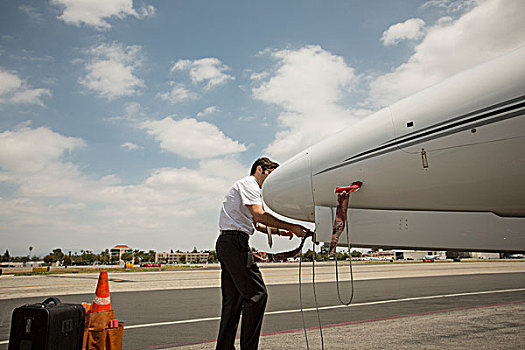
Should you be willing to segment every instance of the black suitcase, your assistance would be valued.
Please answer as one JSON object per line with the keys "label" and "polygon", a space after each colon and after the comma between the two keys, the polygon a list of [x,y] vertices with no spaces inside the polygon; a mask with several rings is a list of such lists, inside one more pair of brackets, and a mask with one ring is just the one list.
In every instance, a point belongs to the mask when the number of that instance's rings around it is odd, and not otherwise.
{"label": "black suitcase", "polygon": [[29,304],[14,309],[12,316],[8,350],[81,350],[82,346],[85,321],[85,310],[81,304],[62,304],[58,298],[48,298],[43,303]]}

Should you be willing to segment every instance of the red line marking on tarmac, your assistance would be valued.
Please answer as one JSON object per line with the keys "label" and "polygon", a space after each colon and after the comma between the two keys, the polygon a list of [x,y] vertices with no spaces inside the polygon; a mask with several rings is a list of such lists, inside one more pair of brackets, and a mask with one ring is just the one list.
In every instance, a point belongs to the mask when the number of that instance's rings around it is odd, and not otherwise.
{"label": "red line marking on tarmac", "polygon": [[192,342],[180,343],[167,344],[163,345],[153,346],[147,348],[144,350],[155,349],[164,349],[174,347],[178,347],[185,346],[202,344],[216,342],[217,339],[209,339],[211,340],[196,341]]}
{"label": "red line marking on tarmac", "polygon": [[[349,325],[366,323],[389,320],[419,316],[442,313],[465,310],[483,308],[516,304],[525,303],[525,300],[521,300],[519,301],[515,301],[503,303],[493,304],[478,305],[461,307],[438,310],[427,311],[425,312],[407,314],[391,316],[387,317],[353,321],[331,324],[323,325],[322,329]],[[303,331],[303,328],[297,328],[299,329],[294,329],[271,332],[261,334],[261,336],[267,336],[272,335],[292,333],[296,332]],[[318,325],[311,327],[307,327],[306,330],[312,330],[319,329]]]}
{"label": "red line marking on tarmac", "polygon": [[[437,310],[415,313],[391,316],[387,317],[369,319],[322,325],[323,329],[350,325],[367,323],[390,320],[404,318],[427,315],[466,310],[508,305],[525,303],[525,300],[519,300],[510,302],[491,304],[477,305]],[[164,349],[172,347],[178,347],[201,344],[216,342],[217,338],[213,339],[182,343],[176,343],[154,346],[145,348],[145,350],[156,349]],[[292,329],[262,333],[261,336],[267,336],[300,332],[304,331],[303,327],[302,328]],[[319,327],[314,326],[305,328],[307,331],[319,329]],[[239,337],[235,338],[239,340]]]}

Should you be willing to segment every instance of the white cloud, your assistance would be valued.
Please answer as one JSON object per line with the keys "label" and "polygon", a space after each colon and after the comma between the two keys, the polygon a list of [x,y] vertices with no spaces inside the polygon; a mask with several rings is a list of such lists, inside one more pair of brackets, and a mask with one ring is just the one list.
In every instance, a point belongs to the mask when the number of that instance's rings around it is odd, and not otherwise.
{"label": "white cloud", "polygon": [[142,128],[147,130],[148,134],[154,136],[156,140],[160,142],[160,145],[163,150],[179,155],[186,158],[209,158],[246,151],[246,146],[229,138],[213,124],[191,118],[174,121],[170,116],[163,119],[156,121],[147,121],[141,124]]}
{"label": "white cloud", "polygon": [[242,121],[247,122],[252,121],[257,119],[257,117],[253,115],[250,115],[246,116],[242,116],[237,119],[240,121]]}
{"label": "white cloud", "polygon": [[[200,247],[211,248],[216,237],[216,222],[221,199],[228,188],[235,180],[248,173],[235,156],[200,161],[197,169],[179,168],[167,168],[153,169],[145,180],[136,184],[123,184],[113,173],[95,180],[83,172],[83,167],[68,160],[70,152],[86,146],[84,140],[59,134],[46,127],[34,128],[25,123],[16,129],[0,132],[0,182],[14,186],[16,190],[0,200],[0,219],[5,225],[0,225],[0,241],[9,242],[10,252],[25,251],[28,244],[36,245],[36,253],[41,253],[56,247],[56,241],[65,247],[97,250],[104,246],[109,247],[124,240],[131,246],[165,251],[168,247],[190,249],[195,245]],[[189,233],[199,233],[191,241],[185,239]],[[37,240],[44,236],[46,240]]]}
{"label": "white cloud", "polygon": [[352,85],[358,81],[353,68],[348,66],[340,56],[336,56],[317,46],[307,46],[295,51],[289,50],[276,51],[271,56],[277,60],[277,68],[269,79],[252,89],[253,97],[279,106],[284,110],[278,117],[281,130],[276,134],[275,140],[263,151],[275,159],[282,161],[331,133],[346,126],[363,113],[347,110],[338,104],[339,100],[350,92]]}
{"label": "white cloud", "polygon": [[101,97],[111,100],[121,97],[133,95],[137,93],[139,88],[144,87],[144,82],[134,74],[141,67],[142,61],[141,46],[129,46],[125,48],[120,44],[112,43],[114,44],[102,44],[90,48],[87,52],[90,57],[85,64],[86,76],[79,79],[79,83],[98,94]]}
{"label": "white cloud", "polygon": [[343,58],[332,54],[324,50],[319,46],[308,46],[295,51],[285,50],[275,52],[271,55],[278,61],[279,67],[275,75],[258,87],[253,89],[255,96],[264,101],[274,103],[296,111],[305,112],[311,108],[316,108],[319,104],[330,105],[336,102],[345,93],[349,91],[352,84],[355,79],[354,69],[346,65]]}
{"label": "white cloud", "polygon": [[19,9],[20,10],[28,16],[32,22],[39,24],[43,24],[45,22],[43,16],[38,10],[31,6],[27,5],[21,5],[20,4]]}
{"label": "white cloud", "polygon": [[[141,185],[121,185],[121,180],[112,173],[95,180],[82,171],[82,167],[66,160],[66,154],[72,150],[86,145],[81,139],[63,136],[46,128],[31,129],[27,128],[20,131],[8,132],[11,143],[8,151],[19,157],[8,158],[4,153],[0,159],[0,166],[4,169],[2,181],[19,186],[11,199],[4,203],[9,210],[4,215],[13,222],[7,225],[12,228],[20,226],[24,227],[23,232],[31,232],[34,225],[38,226],[38,233],[45,232],[52,236],[62,233],[62,237],[69,246],[83,240],[84,236],[103,235],[97,239],[106,239],[102,236],[120,230],[115,221],[121,222],[123,218],[117,219],[108,214],[117,208],[131,217],[137,213],[137,204],[146,205],[148,197],[152,201],[163,194],[152,195],[151,191]],[[147,221],[143,218],[137,218],[132,222]],[[83,244],[91,244],[87,241]]]}
{"label": "white cloud", "polygon": [[128,16],[132,16],[138,18],[142,18],[155,15],[156,9],[150,5],[141,8],[137,10],[133,8],[133,0],[127,0],[52,0],[52,3],[63,8],[63,13],[57,18],[68,24],[79,26],[83,25],[91,26],[98,30],[104,30],[112,28],[106,20],[110,18],[122,19]]}
{"label": "white cloud", "polygon": [[229,80],[234,80],[234,77],[226,73],[231,68],[226,65],[216,58],[204,58],[192,61],[190,60],[179,60],[171,67],[171,72],[189,70],[190,77],[193,83],[204,83],[206,90],[226,82]]}
{"label": "white cloud", "polygon": [[204,109],[204,110],[198,113],[197,112],[196,118],[202,118],[211,114],[215,113],[219,110],[217,106],[211,106]]}
{"label": "white cloud", "polygon": [[192,65],[192,61],[190,60],[184,59],[180,59],[173,65],[170,71],[172,73],[177,70],[184,70],[189,69]]}
{"label": "white cloud", "polygon": [[35,128],[30,128],[28,123],[19,126],[11,131],[5,131],[0,134],[0,163],[2,181],[18,184],[17,194],[23,197],[55,197],[70,196],[78,192],[82,193],[81,189],[86,186],[86,179],[80,172],[78,166],[66,161],[66,157],[74,150],[84,147],[85,143],[82,139],[63,136],[45,127]]}
{"label": "white cloud", "polygon": [[[170,74],[179,71],[188,71],[189,76],[193,84],[203,84],[201,85],[206,91],[229,80],[234,80],[234,77],[226,73],[230,68],[222,63],[218,58],[204,58],[197,60],[190,60],[182,59],[175,62],[170,70]],[[171,81],[170,84],[173,87],[167,92],[157,94],[160,98],[173,104],[184,101],[197,99],[198,95],[187,88],[184,84]]]}
{"label": "white cloud", "polygon": [[64,154],[85,145],[82,139],[63,136],[54,132],[48,128],[42,127],[34,129],[30,128],[27,123],[21,125],[13,131],[5,131],[0,134],[0,167],[6,171],[13,173],[32,173],[44,170],[49,164],[58,164]]}
{"label": "white cloud", "polygon": [[1,96],[16,90],[20,88],[22,84],[22,82],[20,78],[15,74],[5,71],[0,68],[0,96]]}
{"label": "white cloud", "polygon": [[138,9],[138,18],[142,18],[151,17],[156,15],[156,9],[154,6],[150,5],[144,7],[142,7]]}
{"label": "white cloud", "polygon": [[159,93],[158,95],[161,99],[169,102],[173,104],[180,102],[189,100],[193,100],[197,98],[197,95],[184,87],[185,86],[181,84],[177,84],[173,83],[171,90],[165,93]]}
{"label": "white cloud", "polygon": [[221,178],[207,176],[200,171],[186,168],[165,168],[155,170],[151,176],[146,179],[145,183],[148,187],[157,189],[158,191],[174,189],[181,194],[190,195],[196,190],[211,193],[217,192],[217,188],[226,188],[228,184]]}
{"label": "white cloud", "polygon": [[525,20],[522,0],[488,0],[481,3],[455,20],[438,21],[437,24],[427,29],[427,33],[423,40],[415,48],[414,54],[404,63],[395,68],[392,72],[376,78],[371,84],[370,101],[376,105],[387,105],[414,93],[457,73],[525,44]]}
{"label": "white cloud", "polygon": [[404,40],[415,40],[421,38],[424,34],[424,30],[425,22],[421,19],[417,18],[409,19],[402,23],[398,23],[391,26],[383,33],[381,40],[385,46],[396,45],[399,41]]}
{"label": "white cloud", "polygon": [[[241,164],[235,155],[232,155],[221,158],[209,159],[200,160],[199,164],[199,168],[202,174],[206,176],[216,176],[218,173],[230,182],[230,185],[236,180],[249,174],[249,170]],[[226,194],[222,192],[219,194],[223,195]]]}
{"label": "white cloud", "polygon": [[126,142],[122,144],[121,147],[130,150],[135,150],[141,149],[145,148],[143,147],[131,142]]}
{"label": "white cloud", "polygon": [[261,80],[266,79],[269,75],[269,73],[267,72],[261,72],[257,73],[253,73],[250,75],[250,79],[253,80]]}
{"label": "white cloud", "polygon": [[51,96],[51,93],[49,89],[39,88],[37,89],[26,89],[19,91],[15,92],[10,99],[10,102],[16,104],[36,104],[44,107],[43,101],[42,103],[41,97],[46,96]]}
{"label": "white cloud", "polygon": [[51,90],[42,88],[33,89],[16,74],[3,70],[0,66],[0,104],[35,104],[40,106],[44,106],[42,98],[47,96],[51,96]]}
{"label": "white cloud", "polygon": [[143,109],[141,105],[139,103],[135,102],[129,102],[131,103],[127,103],[124,105],[125,113],[126,115],[132,117],[139,115],[144,115]]}
{"label": "white cloud", "polygon": [[122,115],[111,116],[109,117],[103,118],[103,120],[111,122],[119,122],[123,121],[131,124],[135,124],[142,121],[147,120],[148,116],[141,105],[136,102],[130,102],[123,105],[124,111]]}
{"label": "white cloud", "polygon": [[460,13],[470,9],[480,4],[481,0],[463,0],[459,1],[455,0],[427,0],[421,7],[422,9],[433,8],[437,8],[445,10],[447,13],[451,14],[456,13]]}

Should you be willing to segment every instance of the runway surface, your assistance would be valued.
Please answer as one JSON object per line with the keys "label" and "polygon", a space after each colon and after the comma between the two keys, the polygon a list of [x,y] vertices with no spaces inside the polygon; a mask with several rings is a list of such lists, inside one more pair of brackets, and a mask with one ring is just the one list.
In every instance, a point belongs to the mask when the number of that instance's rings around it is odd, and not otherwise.
{"label": "runway surface", "polygon": [[[372,348],[389,348],[398,342],[396,347],[417,349],[424,348],[479,348],[516,349],[525,345],[525,263],[512,263],[505,265],[495,263],[426,264],[355,266],[354,299],[350,307],[339,304],[332,266],[322,266],[319,271],[320,282],[315,284],[319,308],[319,316],[324,327],[323,338],[326,349],[347,349],[365,346]],[[162,289],[152,281],[148,282],[153,290],[125,291],[115,292],[117,282],[112,282],[112,305],[119,319],[126,322],[124,349],[158,349],[162,348],[213,349],[219,320],[220,308],[220,289],[214,286],[217,270],[192,271],[191,283],[179,283],[179,288]],[[262,268],[268,283],[269,299],[261,341],[261,349],[306,348],[300,307],[296,268]],[[6,349],[12,308],[23,304],[42,301],[44,297],[57,294],[45,294],[19,299],[15,295],[24,295],[23,284],[31,279],[0,280],[0,287],[11,287],[11,298],[0,300],[0,349]],[[311,270],[303,270],[303,303],[306,326],[312,328],[308,332],[311,349],[320,348],[320,332],[314,328],[318,326],[311,280]],[[63,302],[89,301],[93,296],[92,292],[87,294],[73,294],[59,296]],[[348,270],[343,268],[341,278],[345,280],[340,286],[343,299],[349,296]],[[161,281],[175,279],[188,280],[187,276],[157,273],[155,279]],[[192,283],[201,285],[199,274],[211,287],[190,288]],[[127,274],[131,280],[138,278],[136,274]],[[46,276],[45,279],[57,280],[61,278]]]}

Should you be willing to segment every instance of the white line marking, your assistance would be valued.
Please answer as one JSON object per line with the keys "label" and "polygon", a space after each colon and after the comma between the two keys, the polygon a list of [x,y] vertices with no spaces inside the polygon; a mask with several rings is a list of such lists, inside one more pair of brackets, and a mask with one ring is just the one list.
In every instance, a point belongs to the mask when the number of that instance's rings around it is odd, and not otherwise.
{"label": "white line marking", "polygon": [[168,325],[184,324],[191,323],[220,320],[220,317],[212,317],[208,318],[203,318],[186,320],[172,321],[161,322],[157,323],[141,324],[137,325],[125,326],[125,329],[130,329],[139,328],[150,327]]}
{"label": "white line marking", "polygon": [[[379,301],[358,303],[354,303],[349,305],[337,305],[331,306],[319,307],[318,310],[327,310],[341,308],[364,306],[373,305],[392,303],[400,302],[421,300],[443,298],[476,295],[489,294],[510,292],[514,292],[525,291],[525,288],[521,288],[517,289],[497,290],[489,291],[471,292],[441,295],[428,296],[407,298],[387,300]],[[296,310],[288,310],[268,312],[264,315],[279,314],[283,314],[296,312],[300,312],[300,308]],[[315,311],[317,308],[309,308],[307,309],[303,309],[303,311]]]}
{"label": "white line marking", "polygon": [[[383,304],[410,301],[423,300],[454,297],[478,295],[489,294],[515,292],[520,292],[525,291],[525,288],[519,288],[517,289],[496,290],[488,291],[470,292],[440,295],[439,295],[405,298],[368,302],[349,304],[351,305],[339,305],[320,307],[317,309],[322,310],[327,310],[341,308],[354,307]],[[201,318],[185,320],[161,322],[155,323],[142,324],[127,326],[125,326],[125,329],[131,329],[171,325],[184,324],[220,320],[220,317],[210,317],[208,318]],[[293,309],[291,310],[286,310],[266,312],[265,315],[285,314],[290,313],[296,313],[302,311],[299,309]],[[315,308],[307,308],[302,310],[305,312],[315,311]],[[0,341],[0,345],[4,344],[8,344],[8,340]]]}
{"label": "white line marking", "polygon": [[[515,289],[497,290],[489,291],[471,292],[441,295],[428,296],[407,298],[387,300],[368,302],[350,304],[349,306],[343,305],[339,305],[319,307],[319,310],[327,310],[340,308],[364,306],[382,304],[420,300],[455,297],[476,295],[525,291],[525,288]],[[164,322],[144,324],[125,326],[125,329],[129,329],[149,327],[182,324],[220,320],[220,317],[211,317],[209,318],[204,318]],[[302,311],[299,309],[293,309],[291,310],[286,310],[266,312],[265,315],[271,315],[292,313],[296,313]],[[306,312],[317,310],[314,308],[307,308],[302,310]]]}

